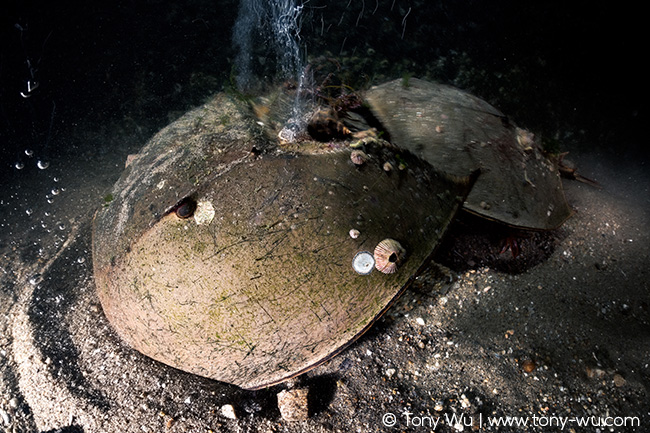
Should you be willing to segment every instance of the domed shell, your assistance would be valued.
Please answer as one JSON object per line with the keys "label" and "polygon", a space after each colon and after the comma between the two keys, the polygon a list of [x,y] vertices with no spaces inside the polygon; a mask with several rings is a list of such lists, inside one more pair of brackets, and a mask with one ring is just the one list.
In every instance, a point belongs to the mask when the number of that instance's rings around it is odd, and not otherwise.
{"label": "domed shell", "polygon": [[[272,385],[301,373],[334,355],[369,328],[428,259],[470,188],[469,180],[450,180],[407,152],[399,152],[408,167],[400,176],[388,176],[380,164],[389,149],[366,147],[372,156],[360,171],[349,163],[351,150],[347,144],[333,149],[318,143],[303,143],[288,150],[276,141],[261,141],[254,119],[222,93],[205,105],[186,114],[153,137],[115,184],[112,203],[98,210],[93,225],[93,261],[98,295],[108,320],[125,342],[149,357],[179,369],[251,389]],[[373,249],[386,236],[407,242],[408,256],[391,275],[373,271],[363,276],[351,266],[356,254]],[[188,196],[197,204],[193,218],[185,208],[177,215],[174,207]],[[364,236],[350,237],[350,227],[356,227]]]}

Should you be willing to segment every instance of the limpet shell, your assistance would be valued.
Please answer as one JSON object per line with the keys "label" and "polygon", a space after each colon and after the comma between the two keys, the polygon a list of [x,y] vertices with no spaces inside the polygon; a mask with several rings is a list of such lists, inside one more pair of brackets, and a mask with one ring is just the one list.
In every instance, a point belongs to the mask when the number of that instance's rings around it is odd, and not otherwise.
{"label": "limpet shell", "polygon": [[373,268],[375,265],[375,260],[373,256],[374,255],[367,251],[361,251],[354,256],[352,264],[353,268],[358,274],[363,275],[367,275],[371,273]]}
{"label": "limpet shell", "polygon": [[402,262],[406,255],[406,251],[399,242],[393,239],[387,238],[380,242],[375,248],[374,253],[375,267],[380,271],[387,274],[391,274],[396,272],[398,265]]}

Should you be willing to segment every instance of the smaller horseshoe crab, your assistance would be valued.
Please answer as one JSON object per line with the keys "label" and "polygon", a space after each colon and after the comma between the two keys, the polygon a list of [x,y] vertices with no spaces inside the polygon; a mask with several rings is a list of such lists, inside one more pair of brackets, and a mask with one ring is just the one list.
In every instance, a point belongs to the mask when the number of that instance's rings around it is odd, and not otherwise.
{"label": "smaller horseshoe crab", "polygon": [[395,80],[372,88],[365,93],[365,101],[374,116],[378,119],[387,135],[387,140],[418,155],[440,171],[456,176],[463,176],[480,169],[480,174],[463,207],[470,212],[513,227],[540,230],[548,230],[558,228],[572,213],[565,198],[557,165],[545,157],[533,134],[512,124],[506,116],[483,100],[454,87],[412,78],[406,87],[402,80]]}

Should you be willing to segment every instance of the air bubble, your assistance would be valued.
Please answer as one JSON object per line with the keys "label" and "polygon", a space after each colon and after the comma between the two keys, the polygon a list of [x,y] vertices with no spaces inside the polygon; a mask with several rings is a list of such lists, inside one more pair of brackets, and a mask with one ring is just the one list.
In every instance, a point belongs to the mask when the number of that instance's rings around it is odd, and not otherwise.
{"label": "air bubble", "polygon": [[49,162],[44,161],[40,160],[37,162],[37,166],[38,168],[43,170],[48,168],[49,166]]}
{"label": "air bubble", "polygon": [[16,162],[14,166],[15,166],[16,169],[20,170],[24,168],[24,163],[20,162]]}
{"label": "air bubble", "polygon": [[31,157],[35,154],[34,153],[33,150],[29,149],[26,149],[24,152],[26,156]]}
{"label": "air bubble", "polygon": [[31,208],[29,208],[25,210],[26,214],[28,215],[32,215],[33,211]]}
{"label": "air bubble", "polygon": [[85,262],[85,258],[84,257],[80,257],[77,259],[77,263],[81,264]]}
{"label": "air bubble", "polygon": [[54,195],[58,195],[60,192],[61,191],[57,188],[53,188],[51,191],[51,194]]}

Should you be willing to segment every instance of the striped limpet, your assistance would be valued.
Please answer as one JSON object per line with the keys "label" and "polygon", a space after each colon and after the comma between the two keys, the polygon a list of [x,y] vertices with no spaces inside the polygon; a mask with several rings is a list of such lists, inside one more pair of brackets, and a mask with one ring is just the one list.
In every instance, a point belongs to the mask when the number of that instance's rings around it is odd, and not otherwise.
{"label": "striped limpet", "polygon": [[375,267],[380,271],[387,274],[391,274],[396,272],[398,264],[405,258],[406,250],[402,247],[400,243],[393,239],[388,238],[381,241],[375,248],[374,253]]}

